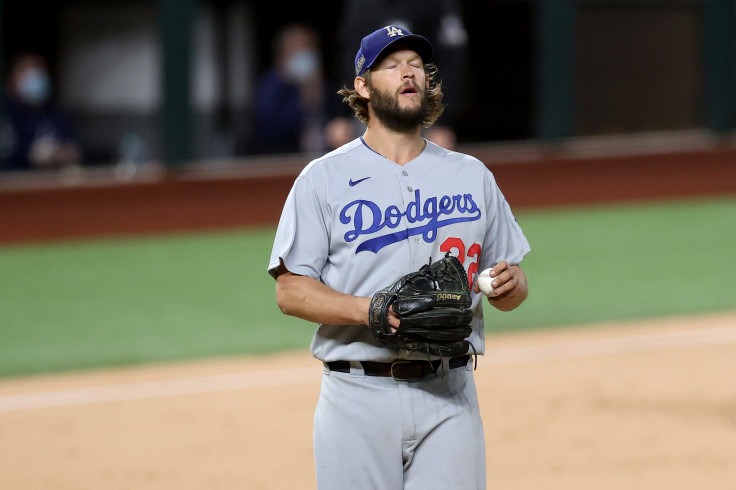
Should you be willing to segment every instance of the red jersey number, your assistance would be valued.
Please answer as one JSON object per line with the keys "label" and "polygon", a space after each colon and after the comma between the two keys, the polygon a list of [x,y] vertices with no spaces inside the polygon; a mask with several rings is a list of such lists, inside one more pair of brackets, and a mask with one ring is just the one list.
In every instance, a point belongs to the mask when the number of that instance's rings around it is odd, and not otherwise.
{"label": "red jersey number", "polygon": [[441,252],[451,252],[456,251],[458,260],[464,265],[466,257],[471,258],[472,262],[467,266],[468,284],[472,291],[473,283],[473,275],[477,273],[478,269],[478,262],[480,258],[481,250],[481,245],[476,243],[467,248],[462,240],[458,238],[450,237],[441,244],[440,249]]}

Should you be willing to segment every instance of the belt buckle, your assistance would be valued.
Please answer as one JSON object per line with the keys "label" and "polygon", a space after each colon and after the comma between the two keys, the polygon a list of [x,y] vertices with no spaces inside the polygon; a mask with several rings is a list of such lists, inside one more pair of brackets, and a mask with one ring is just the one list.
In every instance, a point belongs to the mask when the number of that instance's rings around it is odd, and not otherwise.
{"label": "belt buckle", "polygon": [[399,366],[404,365],[411,364],[412,361],[408,360],[397,360],[393,362],[392,361],[390,369],[390,373],[393,379],[397,381],[408,381],[412,378],[403,378],[397,377],[397,374],[395,374],[395,366]]}

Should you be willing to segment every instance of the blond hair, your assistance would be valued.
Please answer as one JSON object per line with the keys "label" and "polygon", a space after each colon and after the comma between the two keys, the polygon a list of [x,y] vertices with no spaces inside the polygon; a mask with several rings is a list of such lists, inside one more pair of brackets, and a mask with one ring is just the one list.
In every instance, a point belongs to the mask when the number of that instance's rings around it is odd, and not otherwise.
{"label": "blond hair", "polygon": [[[420,124],[422,127],[427,128],[432,126],[444,111],[444,106],[442,103],[443,94],[441,81],[437,80],[438,70],[436,66],[432,63],[426,63],[424,68],[429,84],[427,92],[427,101],[429,109],[425,117]],[[353,88],[349,88],[345,85],[337,92],[355,113],[355,117],[363,123],[367,125],[369,121],[369,114],[368,107],[369,99],[363,97]],[[371,88],[371,72],[369,69],[364,75],[367,85]]]}

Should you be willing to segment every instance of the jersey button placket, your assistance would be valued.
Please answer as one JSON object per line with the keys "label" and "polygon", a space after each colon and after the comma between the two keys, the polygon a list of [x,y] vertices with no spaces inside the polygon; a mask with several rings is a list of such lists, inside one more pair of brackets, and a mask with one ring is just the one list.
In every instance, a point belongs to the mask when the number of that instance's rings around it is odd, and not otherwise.
{"label": "jersey button placket", "polygon": [[[408,178],[409,174],[408,170],[403,169],[401,173],[402,177],[401,178],[402,183],[402,187],[405,186],[407,193],[405,201],[405,210],[409,202],[414,201],[414,188]],[[421,244],[421,240],[420,236],[416,236],[412,238],[409,238],[409,243],[413,242],[417,244]],[[407,223],[407,227],[410,227],[410,223]]]}

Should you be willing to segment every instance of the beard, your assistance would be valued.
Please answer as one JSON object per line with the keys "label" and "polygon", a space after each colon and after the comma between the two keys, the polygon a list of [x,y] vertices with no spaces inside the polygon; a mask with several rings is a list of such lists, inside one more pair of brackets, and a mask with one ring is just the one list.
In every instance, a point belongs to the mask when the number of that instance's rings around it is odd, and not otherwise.
{"label": "beard", "polygon": [[371,92],[370,104],[373,109],[375,116],[389,129],[395,132],[402,133],[409,133],[414,131],[428,118],[429,106],[427,99],[426,92],[419,87],[417,87],[420,98],[420,104],[414,107],[402,108],[399,105],[399,92],[393,95],[387,91],[384,92],[374,88]]}

